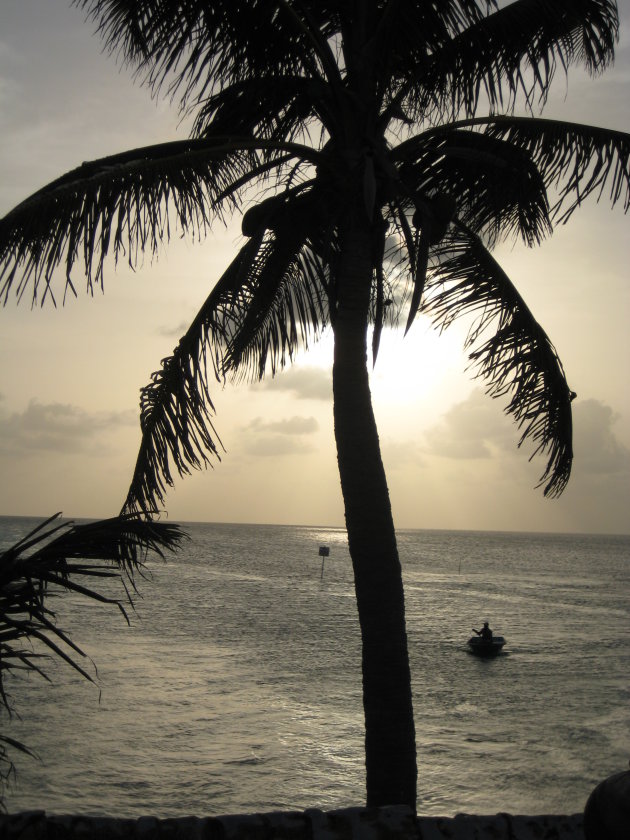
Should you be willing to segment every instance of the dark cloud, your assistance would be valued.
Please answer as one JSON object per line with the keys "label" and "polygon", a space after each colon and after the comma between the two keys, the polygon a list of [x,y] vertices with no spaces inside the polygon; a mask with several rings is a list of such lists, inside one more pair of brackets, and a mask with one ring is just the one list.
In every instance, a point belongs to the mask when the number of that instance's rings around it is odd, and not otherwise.
{"label": "dark cloud", "polygon": [[23,412],[0,416],[0,451],[10,454],[21,454],[38,451],[48,451],[62,453],[83,453],[89,450],[93,455],[107,450],[97,443],[101,434],[124,426],[136,425],[138,417],[134,411],[116,412],[88,412],[81,408],[73,405],[56,403],[43,404],[33,399]]}
{"label": "dark cloud", "polygon": [[288,392],[299,399],[310,399],[332,401],[332,381],[330,371],[315,367],[307,367],[305,368],[290,368],[280,373],[274,378],[267,378],[260,383],[256,383],[250,386],[254,389],[276,390]]}

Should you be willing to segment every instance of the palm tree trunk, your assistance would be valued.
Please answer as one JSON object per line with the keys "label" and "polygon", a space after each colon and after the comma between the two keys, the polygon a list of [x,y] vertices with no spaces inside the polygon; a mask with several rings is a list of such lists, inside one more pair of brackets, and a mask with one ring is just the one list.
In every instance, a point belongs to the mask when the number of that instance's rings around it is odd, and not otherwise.
{"label": "palm tree trunk", "polygon": [[367,361],[367,326],[372,269],[370,227],[363,211],[348,223],[344,234],[337,293],[337,308],[334,320],[334,354],[333,379],[335,435],[349,546],[354,572],[356,595],[362,638],[363,693],[366,735],[366,768],[367,806],[404,804],[416,809],[416,751],[402,579],[389,497],[369,388]]}

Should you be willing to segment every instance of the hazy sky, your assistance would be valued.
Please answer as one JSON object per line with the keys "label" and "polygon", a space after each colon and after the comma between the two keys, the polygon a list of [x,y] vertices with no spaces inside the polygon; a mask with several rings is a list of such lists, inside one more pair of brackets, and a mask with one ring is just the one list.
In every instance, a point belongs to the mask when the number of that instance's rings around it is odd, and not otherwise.
{"label": "hazy sky", "polygon": [[[604,200],[584,207],[540,249],[506,244],[496,253],[560,353],[571,387],[579,394],[574,406],[576,460],[571,484],[559,500],[545,500],[535,486],[544,464],[527,461],[532,449],[517,449],[518,430],[466,372],[464,323],[439,336],[424,317],[417,320],[409,336],[386,333],[371,383],[396,524],[400,527],[523,530],[630,532],[629,246],[630,218]],[[240,242],[240,220],[229,229],[220,228],[203,244],[172,242],[158,261],[132,273],[123,266],[106,272],[106,291],[35,310],[10,302],[0,313],[0,514],[26,515],[111,516],[118,511],[126,493],[139,441],[138,392],[174,346]],[[103,52],[92,26],[67,0],[1,0],[0,11],[0,215],[43,184],[87,159],[187,135],[169,101],[156,102]],[[326,337],[291,369],[253,388],[245,384],[216,391],[217,425],[227,452],[216,468],[179,482],[166,501],[170,519],[343,525],[343,512],[333,441],[330,370],[331,341]],[[594,80],[575,68],[567,81],[559,75],[546,115],[630,131],[630,2],[621,0],[622,30],[614,69]]]}

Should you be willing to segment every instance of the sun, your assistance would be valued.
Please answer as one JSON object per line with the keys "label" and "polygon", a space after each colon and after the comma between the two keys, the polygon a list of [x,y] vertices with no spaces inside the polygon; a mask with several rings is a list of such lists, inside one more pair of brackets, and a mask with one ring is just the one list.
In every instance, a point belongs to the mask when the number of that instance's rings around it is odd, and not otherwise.
{"label": "sun", "polygon": [[[370,359],[370,386],[380,431],[397,428],[429,426],[455,403],[463,401],[476,385],[470,373],[466,371],[467,357],[463,348],[465,332],[456,325],[441,333],[434,329],[428,318],[418,317],[406,337],[402,329],[384,329],[376,365],[372,368]],[[327,329],[319,340],[310,343],[308,349],[300,351],[295,360],[295,368],[318,368],[331,372],[333,361],[333,335],[331,329]],[[371,336],[368,336],[368,351],[371,355]]]}

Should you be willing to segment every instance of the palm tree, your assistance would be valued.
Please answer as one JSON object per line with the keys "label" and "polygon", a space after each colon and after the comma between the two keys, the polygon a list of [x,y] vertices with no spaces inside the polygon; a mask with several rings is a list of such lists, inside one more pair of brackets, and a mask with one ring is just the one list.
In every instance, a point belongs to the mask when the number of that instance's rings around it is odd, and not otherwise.
{"label": "palm tree", "polygon": [[153,516],[163,504],[175,470],[180,476],[220,455],[221,444],[213,424],[211,382],[274,375],[329,324],[334,336],[333,388],[335,437],[362,639],[368,805],[403,803],[416,808],[416,754],[400,563],[368,382],[368,333],[374,362],[383,328],[404,321],[407,331],[422,308],[443,328],[463,314],[477,318],[468,338],[471,358],[491,395],[504,397],[521,434],[547,460],[541,482],[548,497],[562,493],[571,471],[571,393],[554,347],[492,255],[493,245],[510,236],[535,246],[592,194],[629,207],[630,135],[532,116],[544,103],[555,74],[579,62],[596,74],[613,60],[619,17],[615,0],[441,0],[136,0],[75,0],[94,19],[108,49],[132,66],[153,92],[167,91],[195,121],[190,139],[137,149],[85,164],[39,190],[0,222],[0,295],[43,301],[54,292],[56,268],[65,265],[66,289],[75,290],[72,267],[82,259],[89,289],[101,282],[106,255],[124,256],[134,265],[141,251],[155,253],[175,225],[194,238],[241,209],[254,188],[259,201],[242,216],[244,243],[173,352],[141,392],[141,446],[124,510]]}
{"label": "palm tree", "polygon": [[[86,655],[58,624],[55,613],[49,605],[51,596],[72,593],[102,603],[117,606],[128,622],[127,613],[121,600],[98,590],[97,583],[106,579],[115,579],[122,582],[129,606],[133,606],[129,584],[135,589],[134,576],[143,571],[144,561],[148,554],[163,556],[165,551],[175,551],[184,536],[178,525],[149,521],[137,514],[123,515],[109,519],[76,524],[71,521],[61,522],[59,513],[39,524],[16,543],[0,552],[0,707],[11,716],[15,711],[6,686],[6,677],[17,672],[35,672],[48,681],[44,659],[52,654],[64,661],[90,682],[94,682],[90,673],[79,661]],[[10,754],[10,748],[33,755],[24,744],[4,734],[0,734],[0,808],[3,804],[4,787],[15,770]]]}

